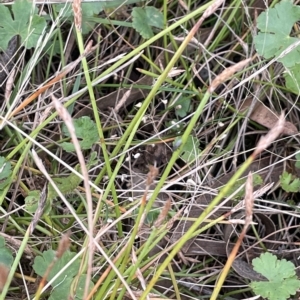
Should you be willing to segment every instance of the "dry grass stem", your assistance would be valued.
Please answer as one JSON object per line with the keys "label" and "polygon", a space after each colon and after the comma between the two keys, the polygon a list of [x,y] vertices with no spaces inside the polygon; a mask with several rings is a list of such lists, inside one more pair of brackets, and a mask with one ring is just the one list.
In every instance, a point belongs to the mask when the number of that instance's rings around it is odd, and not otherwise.
{"label": "dry grass stem", "polygon": [[253,197],[253,189],[252,176],[251,172],[248,176],[246,186],[246,193],[245,198],[246,216],[245,223],[243,227],[243,229],[236,242],[232,250],[229,255],[226,263],[223,269],[219,278],[216,286],[213,293],[212,299],[216,299],[222,286],[229,271],[234,261],[239,249],[246,234],[249,225],[251,224],[252,220]]}
{"label": "dry grass stem", "polygon": [[253,199],[258,198],[264,195],[270,190],[271,190],[274,184],[274,182],[270,182],[272,183],[267,184],[258,190],[253,192],[253,196],[255,198]]}
{"label": "dry grass stem", "polygon": [[173,226],[175,221],[176,221],[181,217],[183,212],[185,209],[186,208],[181,208],[167,223],[166,227],[167,229],[171,229]]}
{"label": "dry grass stem", "polygon": [[114,109],[115,113],[119,113],[118,112],[126,102],[126,101],[131,93],[132,87],[130,87],[130,89],[124,93],[123,97],[122,97],[116,105]]}
{"label": "dry grass stem", "polygon": [[58,259],[62,257],[62,256],[69,248],[71,244],[70,239],[71,232],[69,231],[65,234],[64,234],[59,242],[58,248],[56,252],[56,256]]}
{"label": "dry grass stem", "polygon": [[283,132],[285,124],[285,117],[284,112],[282,112],[276,124],[275,125],[266,135],[261,137],[255,150],[253,154],[254,157],[269,147],[273,141],[275,141],[279,135]]}
{"label": "dry grass stem", "polygon": [[9,76],[6,83],[5,90],[5,94],[4,96],[5,102],[8,102],[11,94],[12,92],[13,87],[14,83],[16,70],[14,68],[9,75]]}
{"label": "dry grass stem", "polygon": [[64,202],[64,203],[69,210],[80,226],[82,230],[84,230],[87,235],[89,235],[89,230],[88,232],[82,221],[78,216],[74,210],[74,209],[70,203],[65,198],[65,197],[58,188],[57,186],[49,174],[46,170],[41,160],[38,156],[34,149],[33,151],[32,149],[32,155],[37,166],[42,173],[53,187],[55,191],[56,191],[58,195]]}
{"label": "dry grass stem", "polygon": [[89,234],[88,238],[89,240],[89,246],[86,250],[90,250],[88,254],[88,263],[86,284],[85,293],[87,297],[89,283],[91,279],[92,273],[92,268],[94,252],[93,227],[93,205],[91,193],[91,189],[89,183],[89,178],[88,171],[86,166],[84,157],[82,153],[78,139],[76,135],[74,126],[72,122],[72,119],[66,108],[52,95],[53,104],[59,115],[65,123],[68,129],[76,152],[81,169],[82,174],[84,178],[84,186],[86,191],[87,209],[88,226]]}
{"label": "dry grass stem", "polygon": [[164,205],[157,219],[154,224],[154,227],[159,228],[163,223],[170,210],[171,206],[171,201],[169,198],[164,204]]}
{"label": "dry grass stem", "polygon": [[253,195],[253,177],[251,172],[250,172],[247,179],[246,183],[245,192],[245,216],[246,214],[245,221],[245,227],[250,225],[252,221],[253,211],[254,200]]}
{"label": "dry grass stem", "polygon": [[[10,245],[10,247],[14,248],[15,249],[19,249],[21,245],[22,242],[16,238],[7,234],[0,232],[0,236],[1,236],[5,239],[6,243]],[[24,250],[25,255],[29,258],[32,259],[34,256],[33,249],[29,246],[27,245]]]}
{"label": "dry grass stem", "polygon": [[[112,267],[110,264],[105,271],[102,274],[95,285],[94,286],[92,290],[91,290],[89,294],[85,299],[86,300],[90,300],[97,291],[102,283],[108,275],[112,268]],[[127,249],[128,245],[126,244],[119,252],[118,254],[112,261],[113,264],[118,260],[125,251]]]}
{"label": "dry grass stem", "polygon": [[1,292],[8,278],[9,272],[10,271],[8,267],[1,263],[0,266],[0,292]]}
{"label": "dry grass stem", "polygon": [[179,5],[183,7],[184,10],[189,11],[189,9],[185,2],[183,0],[179,0]]}
{"label": "dry grass stem", "polygon": [[74,15],[74,21],[76,29],[76,30],[81,31],[82,21],[82,15],[81,4],[81,0],[74,0],[72,4],[73,11]]}
{"label": "dry grass stem", "polygon": [[38,207],[31,222],[31,228],[30,233],[32,234],[36,226],[43,214],[47,199],[48,193],[47,194],[48,188],[48,184],[45,184],[41,192]]}
{"label": "dry grass stem", "polygon": [[84,54],[76,59],[76,60],[67,65],[61,72],[35,92],[30,96],[23,101],[15,110],[13,110],[9,116],[9,118],[11,118],[21,111],[21,110],[27,106],[33,101],[41,94],[51,87],[53,85],[58,82],[67,75],[70,71],[74,69],[82,59],[85,56],[89,54],[92,50],[92,41],[90,41],[86,46]]}
{"label": "dry grass stem", "polygon": [[216,76],[216,77],[212,82],[209,88],[208,87],[208,92],[212,94],[217,88],[219,85],[223,83],[229,79],[237,72],[243,69],[248,63],[252,61],[252,58],[248,58],[230,67],[225,69],[220,75]]}
{"label": "dry grass stem", "polygon": [[150,165],[149,167],[149,171],[147,175],[146,185],[149,187],[154,181],[157,176],[159,172],[159,169],[157,167]]}
{"label": "dry grass stem", "polygon": [[[144,278],[140,269],[141,268],[137,268],[135,275],[138,280],[140,281],[141,285],[144,290],[146,289],[146,283],[145,278]],[[132,259],[132,263],[134,266],[137,262],[137,257],[133,246],[131,252],[132,256],[131,254]],[[147,296],[147,299],[149,299],[149,296]]]}
{"label": "dry grass stem", "polygon": [[203,17],[203,21],[204,20],[214,13],[222,4],[224,4],[225,1],[223,0],[217,0],[215,1],[207,8],[203,14],[204,15],[200,18],[202,19]]}
{"label": "dry grass stem", "polygon": [[205,10],[202,16],[193,27],[188,35],[186,39],[189,40],[191,40],[199,29],[202,24],[205,20],[207,18],[217,10],[225,1],[223,0],[216,0]]}
{"label": "dry grass stem", "polygon": [[[13,55],[2,61],[4,50],[0,51],[0,77],[2,84],[0,131],[0,202],[2,225],[1,241],[12,254],[7,269],[0,264],[0,300],[28,298],[44,299],[63,288],[71,300],[82,291],[82,299],[127,299],[152,300],[208,297],[215,300],[233,295],[238,298],[253,297],[253,291],[241,288],[245,279],[254,280],[251,259],[264,251],[274,252],[278,245],[288,245],[283,256],[290,261],[299,254],[297,234],[300,216],[297,206],[297,181],[300,177],[299,160],[299,117],[298,93],[288,83],[290,78],[297,89],[300,85],[293,70],[283,67],[284,59],[259,57],[257,43],[261,33],[259,14],[268,10],[265,4],[258,0],[251,4],[241,1],[236,5],[222,0],[189,2],[185,0],[138,3],[134,0],[120,1],[117,8],[109,0],[94,6],[91,12],[84,0],[75,0],[65,6],[37,5],[38,1],[27,4],[32,13],[30,23],[46,21],[43,33],[25,39],[19,35]],[[139,14],[150,13],[161,25],[148,27],[149,32],[142,32],[144,26],[138,26]],[[50,249],[56,250],[40,272],[38,263]],[[73,280],[65,278],[68,271],[78,265]],[[285,170],[293,176],[290,190],[285,180]],[[298,45],[298,41],[286,49],[282,48],[281,58]],[[14,6],[8,5],[10,18],[15,21]],[[66,143],[74,143],[75,151],[66,148]],[[28,50],[32,37],[36,38],[36,44]],[[81,145],[86,142],[91,148],[83,150]],[[41,285],[36,289],[39,274],[42,278]],[[96,136],[100,129],[101,142]],[[291,37],[297,33],[292,27]],[[35,34],[32,27],[27,32]]]}

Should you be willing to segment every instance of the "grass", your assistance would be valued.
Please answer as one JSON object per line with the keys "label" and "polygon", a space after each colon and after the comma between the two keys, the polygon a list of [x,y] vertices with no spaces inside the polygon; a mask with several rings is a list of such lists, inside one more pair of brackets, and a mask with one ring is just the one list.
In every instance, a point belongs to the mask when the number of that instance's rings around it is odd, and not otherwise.
{"label": "grass", "polygon": [[[243,199],[228,198],[224,202],[224,197],[240,176],[246,176],[245,170],[256,160],[258,168],[253,171],[261,174],[264,168],[264,185],[271,181],[277,183],[284,168],[296,173],[294,156],[299,149],[297,135],[276,137],[280,131],[273,122],[269,135],[271,140],[262,145],[258,142],[268,131],[262,122],[251,120],[251,112],[239,109],[244,100],[250,97],[278,114],[285,109],[286,119],[297,127],[299,114],[296,96],[284,90],[282,69],[255,56],[255,50],[251,41],[255,28],[255,13],[251,7],[260,8],[259,0],[246,7],[239,0],[226,3],[190,1],[185,3],[177,1],[158,1],[151,3],[163,12],[166,30],[155,30],[155,36],[146,41],[130,26],[132,5],[124,6],[125,11],[105,10],[89,19],[97,23],[86,36],[80,32],[80,19],[72,25],[53,9],[47,8],[49,27],[35,49],[24,50],[21,44],[15,60],[13,85],[6,84],[2,91],[11,96],[4,98],[0,116],[2,121],[6,120],[1,132],[1,153],[13,166],[9,184],[0,193],[2,232],[13,253],[14,259],[8,275],[0,267],[1,299],[50,299],[50,286],[58,288],[53,275],[41,281],[32,266],[34,259],[50,249],[57,250],[52,262],[61,259],[65,252],[65,239],[70,240],[70,248],[80,265],[74,278],[74,287],[67,292],[71,296],[79,284],[82,290],[81,299],[239,299],[253,296],[247,280],[230,268],[238,252],[234,254],[225,251],[223,229],[231,224],[227,217],[234,214],[233,207]],[[278,184],[268,195],[264,190],[246,216],[261,212],[270,217],[279,233],[278,241],[267,251],[276,252],[285,243],[284,255],[290,260],[297,254],[298,228],[297,194],[285,193]],[[71,174],[78,175],[83,179],[76,189],[59,195],[52,203],[50,212],[38,215],[29,212],[23,201],[31,190],[41,190],[47,184],[57,185],[54,178],[63,178]],[[81,150],[76,136],[71,136],[77,151],[72,153],[65,152],[60,144],[71,139],[62,135],[62,123],[68,126],[70,133],[75,129],[71,119],[83,112],[94,120],[99,139],[90,149]],[[248,253],[243,258],[258,254],[266,238],[260,227],[255,237],[244,229],[237,243]],[[184,245],[194,237],[204,240],[203,248],[190,254]],[[176,113],[183,98],[190,102],[189,109],[183,117]],[[199,149],[185,148],[192,135],[199,143]],[[93,282],[95,286],[92,291],[80,282],[81,274],[87,283]],[[169,77],[175,66],[180,70],[177,76]],[[253,201],[253,193],[248,189],[247,203]],[[66,269],[71,268],[73,262],[65,261]],[[214,240],[223,245],[214,250]],[[181,142],[175,147],[173,143],[179,136]],[[65,271],[61,270],[55,275],[60,276]]]}

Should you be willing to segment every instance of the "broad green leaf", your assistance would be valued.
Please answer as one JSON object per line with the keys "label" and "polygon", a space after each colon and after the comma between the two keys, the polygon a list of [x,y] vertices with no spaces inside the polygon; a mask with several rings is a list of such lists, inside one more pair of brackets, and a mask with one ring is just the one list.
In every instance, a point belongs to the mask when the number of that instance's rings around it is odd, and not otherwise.
{"label": "broad green leaf", "polygon": [[2,180],[9,177],[12,173],[11,169],[11,165],[9,161],[6,161],[4,157],[0,157],[0,180]]}
{"label": "broad green leaf", "polygon": [[[94,27],[96,23],[96,22],[89,20],[89,18],[100,13],[104,8],[104,2],[102,1],[98,1],[96,2],[83,3],[81,4],[82,14],[82,33],[85,34],[89,33]],[[63,10],[63,16],[69,20],[69,21],[73,22],[73,13],[72,6],[69,2],[68,4],[57,4],[56,3],[55,8],[58,13],[61,10]]]}
{"label": "broad green leaf", "polygon": [[[32,190],[34,191],[30,191],[25,199],[25,210],[32,214],[36,212],[39,206],[39,204],[41,200],[41,192],[38,190]],[[54,198],[50,199],[51,195],[51,193],[49,198],[49,192],[46,199],[46,202],[43,208],[43,215],[49,215],[52,209],[52,203]],[[48,189],[49,191],[49,186]]]}
{"label": "broad green leaf", "polygon": [[[85,116],[78,119],[73,120],[73,124],[75,128],[75,131],[77,138],[81,140],[79,141],[80,145],[83,150],[90,149],[94,143],[95,144],[99,139],[99,137],[97,129],[95,122],[90,119],[89,117]],[[64,150],[68,152],[73,152],[75,151],[74,144],[65,142],[61,144]],[[65,136],[70,137],[70,133],[65,125],[63,125],[62,130]]]}
{"label": "broad green leaf", "polygon": [[250,285],[250,286],[256,294],[268,299],[273,300],[283,300],[288,299],[291,295],[295,295],[296,291],[300,288],[300,282],[297,278],[295,270],[295,266],[290,262],[283,259],[278,261],[277,257],[269,253],[263,253],[260,257],[253,260],[252,263],[254,267],[254,270],[260,273],[266,277],[269,281],[253,282]]}
{"label": "broad green leaf", "polygon": [[161,11],[156,8],[152,6],[147,6],[144,8],[145,14],[146,12],[147,21],[148,25],[158,28],[162,29],[164,28],[163,15]]}
{"label": "broad green leaf", "polygon": [[0,190],[3,190],[7,185],[10,181],[11,178],[10,178],[12,174],[11,165],[9,161],[6,161],[4,157],[0,156]]}
{"label": "broad green leaf", "polygon": [[49,300],[53,300],[68,299],[73,299],[70,297],[71,291],[71,286],[74,279],[73,277],[65,277],[64,279],[59,285],[55,286],[53,290],[52,289],[51,297],[50,295]]}
{"label": "broad green leaf", "polygon": [[299,169],[300,167],[300,153],[298,153],[295,155],[297,162],[296,160],[295,167]]}
{"label": "broad green leaf", "polygon": [[137,32],[139,32],[143,38],[148,39],[154,36],[154,34],[151,27],[156,27],[162,29],[164,28],[163,17],[162,13],[157,9],[155,7],[147,6],[143,8],[141,7],[134,7],[132,11],[133,26]]}
{"label": "broad green leaf", "polygon": [[[79,271],[80,264],[80,260],[76,259],[52,284],[53,290],[49,299],[53,300],[68,299],[71,293],[71,287],[75,278]],[[43,252],[42,256],[37,256],[34,261],[33,268],[38,275],[42,277],[45,273],[49,265],[53,260],[55,256],[55,251],[51,250],[48,250]],[[55,264],[52,270],[49,275],[48,280],[50,280],[77,254],[73,252],[66,251],[63,255]],[[75,290],[76,298],[74,299],[82,299],[84,290],[86,275],[84,274],[79,277],[79,279],[76,291]],[[91,281],[90,286],[90,290],[95,285]]]}
{"label": "broad green leaf", "polygon": [[[254,37],[254,41],[257,52],[264,57],[268,59],[278,55],[289,46],[299,40],[298,38],[292,37],[290,35],[293,24],[300,20],[300,7],[292,4],[290,1],[282,1],[273,8],[270,8],[260,14],[257,20],[257,26],[260,31],[257,36]],[[299,61],[300,47],[297,47],[278,61],[282,62],[287,67],[292,67]]]}
{"label": "broad green leaf", "polygon": [[278,260],[276,256],[270,253],[264,253],[259,257],[252,260],[252,265],[253,263],[254,270],[262,274],[263,276],[272,281],[280,281],[283,279],[296,275],[295,268],[295,267],[291,262],[284,259],[280,260]]}
{"label": "broad green leaf", "polygon": [[155,224],[154,223],[157,219],[160,213],[160,211],[158,210],[150,210],[146,217],[145,222],[144,220],[145,224],[151,225]]}
{"label": "broad green leaf", "polygon": [[0,48],[6,50],[8,46],[8,42],[15,36],[20,35],[22,44],[24,43],[25,47],[29,49],[36,46],[39,39],[42,33],[46,26],[46,22],[45,19],[37,15],[37,9],[33,3],[26,0],[16,0],[12,6],[13,18],[8,7],[4,5],[0,5]]}
{"label": "broad green leaf", "polygon": [[286,71],[284,74],[285,81],[286,85],[286,88],[290,91],[298,95],[300,94],[300,64],[295,64],[295,65],[287,70]]}
{"label": "broad green leaf", "polygon": [[[142,2],[141,0],[126,0],[125,2],[122,0],[110,0],[108,1],[97,1],[85,3],[81,3],[82,15],[82,34],[86,34],[93,30],[94,26],[99,23],[94,20],[93,17],[98,15],[102,10],[110,8],[113,10],[115,8],[119,8],[123,5],[127,5],[135,3]],[[74,17],[73,16],[73,12],[71,4],[55,4],[55,9],[58,13],[62,10],[63,15],[69,22],[73,22]]]}
{"label": "broad green leaf", "polygon": [[[48,250],[43,252],[42,256],[37,256],[34,261],[33,268],[36,273],[40,276],[44,275],[48,267],[53,260],[55,256],[55,250]],[[56,274],[60,272],[63,267],[77,254],[73,252],[66,251],[63,255],[55,264],[49,275],[48,280],[51,280]],[[53,282],[53,286],[60,284],[67,278],[72,278],[77,274],[79,269],[80,263],[79,259],[77,259]]]}
{"label": "broad green leaf", "polygon": [[[71,295],[70,288],[74,279],[69,277],[60,285],[54,288],[53,292],[52,292],[50,297],[49,300],[53,300],[70,299],[70,293]],[[84,291],[85,285],[86,275],[81,275],[79,278],[77,286],[75,293],[76,294],[75,298],[71,299],[82,300],[84,296]],[[89,286],[89,290],[93,289],[94,283],[90,282]]]}
{"label": "broad green leaf", "polygon": [[13,262],[14,258],[13,258],[11,250],[5,246],[5,240],[1,235],[0,237],[0,264],[2,264],[9,268],[10,268]]}

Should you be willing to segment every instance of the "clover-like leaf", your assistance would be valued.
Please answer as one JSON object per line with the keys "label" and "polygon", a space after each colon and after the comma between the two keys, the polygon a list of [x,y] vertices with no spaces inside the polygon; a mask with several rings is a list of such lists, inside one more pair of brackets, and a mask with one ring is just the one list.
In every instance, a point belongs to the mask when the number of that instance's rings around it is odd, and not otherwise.
{"label": "clover-like leaf", "polygon": [[[72,283],[74,279],[69,277],[65,279],[65,280],[62,284],[56,287],[55,288],[51,294],[49,300],[51,300],[70,299],[70,288]],[[74,299],[79,300],[83,299],[84,295],[84,291],[85,285],[86,275],[84,274],[80,276],[77,284],[75,293],[76,295]],[[89,290],[93,289],[94,283],[90,282],[89,286]]]}
{"label": "clover-like leaf", "polygon": [[[80,260],[76,259],[72,264],[56,278],[52,284],[54,288],[49,299],[50,300],[69,299],[71,291],[71,285],[72,285],[76,275],[78,274],[80,265]],[[53,260],[55,256],[55,251],[51,250],[48,250],[43,252],[42,256],[37,256],[34,261],[33,268],[36,273],[41,276],[45,275],[46,270]],[[51,280],[55,275],[59,273],[64,266],[77,254],[73,252],[66,251],[63,255],[55,264],[48,277],[48,280]],[[79,278],[75,293],[76,295],[76,299],[82,299],[85,285],[86,274],[82,274]],[[90,291],[94,284],[91,281],[90,286]]]}
{"label": "clover-like leaf", "polygon": [[12,4],[13,18],[8,7],[4,5],[0,5],[0,49],[6,50],[9,42],[14,36],[19,35],[21,38],[21,42],[24,43],[25,47],[29,49],[36,46],[37,42],[46,26],[46,20],[38,15],[37,14],[37,9],[33,3],[26,0],[17,0]]}
{"label": "clover-like leaf", "polygon": [[191,99],[186,97],[183,97],[176,101],[175,112],[176,116],[182,118],[184,118],[188,113],[191,109]]}
{"label": "clover-like leaf", "polygon": [[163,29],[164,28],[163,17],[162,13],[159,10],[154,7],[148,6],[147,6],[143,8],[141,7],[134,7],[132,11],[133,24],[132,22],[132,24],[136,31],[140,33],[143,38],[147,39],[152,38],[154,34],[152,28],[150,27],[155,27]]}
{"label": "clover-like leaf", "polygon": [[269,280],[268,281],[254,282],[251,283],[250,286],[256,294],[261,296],[270,300],[284,300],[290,297],[290,295],[295,295],[296,291],[300,288],[300,282],[297,278],[295,270],[295,266],[290,262],[283,259],[278,261],[277,257],[269,253],[263,253],[260,257],[253,260],[252,262],[255,271],[260,273]]}
{"label": "clover-like leaf", "polygon": [[[83,3],[81,4],[82,14],[82,33],[85,34],[89,33],[94,27],[96,23],[92,18],[93,16],[98,14],[102,11],[105,6],[103,1],[97,1],[88,3]],[[65,3],[63,4],[57,4],[56,3],[55,8],[58,13],[61,10],[63,10],[63,17],[67,18],[68,20],[72,22],[73,20],[73,12],[72,7],[70,3]]]}
{"label": "clover-like leaf", "polygon": [[300,179],[298,178],[296,178],[289,173],[285,171],[281,176],[280,174],[280,181],[281,187],[287,192],[297,193],[300,189]]}
{"label": "clover-like leaf", "polygon": [[[190,162],[192,161],[199,156],[200,152],[201,152],[199,148],[199,140],[194,137],[190,135],[187,140],[187,141],[184,146],[180,155],[181,159],[185,161],[186,162]],[[180,146],[181,142],[181,137],[178,137],[174,140],[173,145],[176,149],[177,148]]]}
{"label": "clover-like leaf", "polygon": [[[38,210],[42,195],[41,196],[41,191],[37,190],[31,190],[33,191],[29,191],[27,196],[25,199],[25,208],[28,212],[33,214],[34,213]],[[49,215],[52,209],[52,203],[54,198],[55,200],[55,197],[51,198],[51,193],[49,197],[49,192],[48,192],[46,200],[46,202],[42,208],[43,210],[43,214],[45,215]],[[48,189],[49,191],[49,186]]]}
{"label": "clover-like leaf", "polygon": [[[98,141],[99,137],[96,125],[89,117],[85,116],[75,120],[74,119],[73,124],[75,128],[75,131],[77,138],[81,140],[79,141],[80,145],[83,150],[91,148],[93,144],[94,144]],[[68,152],[72,152],[75,151],[74,144],[65,142],[61,144],[64,150]],[[65,125],[61,128],[65,136],[70,137],[70,133]]]}
{"label": "clover-like leaf", "polygon": [[[294,23],[300,20],[300,7],[292,4],[291,2],[285,0],[277,4],[274,8],[270,8],[261,13],[257,20],[257,26],[260,31],[257,36],[254,37],[254,41],[257,52],[264,57],[268,59],[278,55],[289,46],[298,41],[300,39],[290,36],[291,30]],[[278,61],[282,62],[287,68],[292,67],[300,60],[298,60],[300,53],[300,47],[298,46]]]}
{"label": "clover-like leaf", "polygon": [[[45,273],[48,267],[53,260],[55,256],[55,250],[47,250],[42,253],[42,256],[37,256],[34,261],[33,268],[36,273],[42,277]],[[77,259],[64,271],[53,281],[53,286],[63,283],[67,278],[72,278],[77,274],[79,269],[80,263],[79,259]],[[56,262],[49,275],[48,280],[50,280],[59,273],[64,266],[72,259],[73,259],[76,253],[68,251],[67,250],[57,262]]]}
{"label": "clover-like leaf", "polygon": [[299,95],[300,93],[300,64],[295,64],[294,66],[286,70],[283,75],[284,75],[286,87],[289,91],[295,93],[293,94]]}
{"label": "clover-like leaf", "polygon": [[26,211],[30,212],[31,213],[35,213],[38,207],[39,199],[40,201],[41,192],[38,190],[31,190],[33,191],[29,191],[27,196],[24,201],[25,201],[25,207]]}

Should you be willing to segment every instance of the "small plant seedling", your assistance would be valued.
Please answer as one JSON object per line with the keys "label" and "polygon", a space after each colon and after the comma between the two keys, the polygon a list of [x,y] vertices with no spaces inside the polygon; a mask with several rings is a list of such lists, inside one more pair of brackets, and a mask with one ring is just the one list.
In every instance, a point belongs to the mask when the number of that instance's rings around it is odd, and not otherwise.
{"label": "small plant seedling", "polygon": [[[247,178],[242,178],[238,180],[237,180],[230,190],[225,194],[225,197],[228,197],[241,187],[242,185],[246,183]],[[263,180],[260,175],[256,174],[253,174],[253,187],[255,187],[263,184]],[[234,195],[233,199],[241,199],[245,194],[245,188],[243,187],[238,193]]]}
{"label": "small plant seedling", "polygon": [[284,300],[288,299],[291,295],[295,295],[298,288],[300,288],[300,282],[297,277],[295,270],[295,266],[290,262],[284,259],[278,261],[277,257],[269,253],[263,253],[259,258],[255,258],[252,262],[255,271],[261,274],[269,280],[267,281],[256,282],[251,282],[250,286],[253,290],[255,294],[260,295],[265,298],[271,300]]}
{"label": "small plant seedling", "polygon": [[176,102],[175,109],[175,113],[177,117],[182,118],[186,117],[187,115],[190,111],[192,107],[191,106],[191,99],[186,97],[183,97],[177,101]]}
{"label": "small plant seedling", "polygon": [[[90,119],[89,117],[85,116],[78,119],[73,120],[73,124],[75,128],[75,133],[77,137],[77,138],[81,139],[79,142],[80,145],[82,150],[91,149],[92,145],[96,143],[99,139],[99,137],[97,129],[95,122]],[[74,145],[71,143],[67,142],[63,142],[61,145],[65,151],[70,152],[74,152],[75,150]],[[65,125],[63,125],[62,130],[64,135],[68,137],[70,137],[70,133]]]}
{"label": "small plant seedling", "polygon": [[[53,180],[63,195],[71,194],[78,186],[81,183],[82,179],[75,174],[71,173],[69,176],[62,178],[63,177],[53,178]],[[25,199],[25,207],[27,211],[33,213],[37,210],[41,196],[41,191],[37,190],[33,190],[28,193],[28,195]],[[52,208],[53,199],[54,200],[59,196],[51,184],[48,184],[48,188],[46,202],[44,210],[44,214],[47,215],[49,214]],[[76,167],[79,168],[79,165]]]}
{"label": "small plant seedling", "polygon": [[280,174],[280,183],[282,188],[287,192],[289,192],[296,193],[300,191],[300,179],[285,171],[281,176]]}
{"label": "small plant seedling", "polygon": [[[166,127],[168,127],[170,131],[171,132],[179,134],[184,129],[185,125],[185,123],[181,122],[179,124],[178,120],[169,120],[171,121],[166,121]],[[173,144],[174,149],[176,149],[180,146],[181,142],[179,139],[178,144],[177,148],[176,145],[177,144]]]}
{"label": "small plant seedling", "polygon": [[[180,154],[180,158],[186,162],[191,162],[195,160],[199,155],[201,152],[199,148],[199,140],[192,136],[189,136]],[[173,144],[173,148],[176,150],[181,144],[181,137],[177,137],[174,141]]]}
{"label": "small plant seedling", "polygon": [[[71,194],[78,187],[82,181],[82,179],[72,172],[69,176],[63,177],[54,177],[53,180],[62,194],[65,195]],[[41,191],[37,190],[32,190],[34,191],[30,191],[25,199],[25,207],[28,212],[35,213],[38,207],[41,196]],[[47,195],[46,202],[44,210],[44,214],[47,215],[49,214],[52,208],[53,199],[54,200],[59,196],[51,184],[48,184],[47,191]],[[94,165],[98,163],[98,160],[96,159],[97,153],[92,151],[89,162],[87,164],[87,169]],[[79,164],[75,166],[75,170],[80,170]]]}

